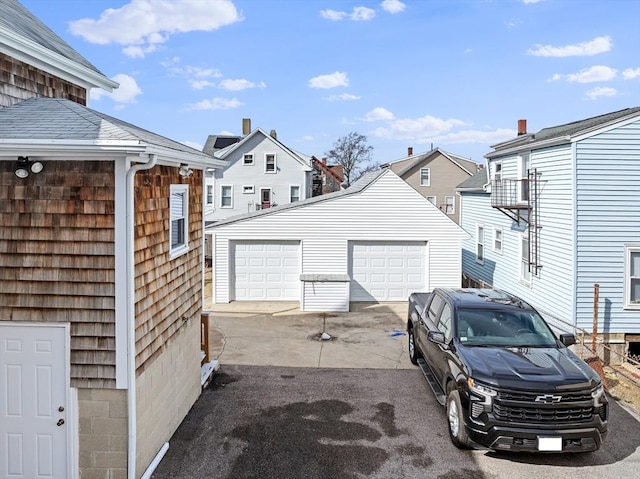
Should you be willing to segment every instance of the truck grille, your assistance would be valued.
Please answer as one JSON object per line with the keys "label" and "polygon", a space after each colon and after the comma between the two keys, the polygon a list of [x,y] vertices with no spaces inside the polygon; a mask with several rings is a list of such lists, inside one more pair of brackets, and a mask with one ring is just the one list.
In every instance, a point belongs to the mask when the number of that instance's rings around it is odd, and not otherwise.
{"label": "truck grille", "polygon": [[564,423],[589,422],[592,418],[593,412],[593,400],[590,391],[578,391],[548,394],[540,393],[528,393],[509,391],[499,391],[493,405],[493,412],[499,420],[511,422],[536,423],[545,422]]}

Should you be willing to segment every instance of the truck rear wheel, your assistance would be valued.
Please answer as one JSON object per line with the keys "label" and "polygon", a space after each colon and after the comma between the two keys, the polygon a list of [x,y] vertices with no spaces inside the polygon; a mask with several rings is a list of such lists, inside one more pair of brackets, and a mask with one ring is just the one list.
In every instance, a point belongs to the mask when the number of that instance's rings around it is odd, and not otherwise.
{"label": "truck rear wheel", "polygon": [[447,414],[449,434],[451,442],[457,447],[461,449],[467,449],[469,446],[469,439],[465,425],[464,416],[459,393],[457,389],[454,389],[449,392],[447,399]]}
{"label": "truck rear wheel", "polygon": [[418,349],[415,339],[414,331],[413,327],[408,329],[408,345],[410,361],[417,366],[418,360],[421,356]]}

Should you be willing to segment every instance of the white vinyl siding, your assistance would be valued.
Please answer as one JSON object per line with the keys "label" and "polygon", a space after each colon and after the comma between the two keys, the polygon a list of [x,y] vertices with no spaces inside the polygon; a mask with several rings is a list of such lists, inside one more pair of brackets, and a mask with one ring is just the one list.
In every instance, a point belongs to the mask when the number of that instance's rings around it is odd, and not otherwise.
{"label": "white vinyl siding", "polygon": [[403,241],[427,243],[425,254],[427,269],[425,279],[425,289],[440,287],[459,287],[461,275],[460,241],[467,236],[457,225],[436,209],[429,207],[424,198],[417,194],[414,189],[392,172],[384,173],[373,183],[360,193],[335,197],[325,200],[301,204],[274,214],[260,215],[244,220],[234,221],[209,228],[208,233],[215,233],[214,259],[216,271],[215,302],[224,303],[229,302],[229,242],[235,240],[259,239],[263,241],[272,240],[301,240],[302,274],[349,274],[348,245],[350,241],[380,241],[384,242]]}
{"label": "white vinyl siding", "polygon": [[188,185],[170,185],[170,192],[170,256],[174,257],[188,251],[188,200],[189,198]]}

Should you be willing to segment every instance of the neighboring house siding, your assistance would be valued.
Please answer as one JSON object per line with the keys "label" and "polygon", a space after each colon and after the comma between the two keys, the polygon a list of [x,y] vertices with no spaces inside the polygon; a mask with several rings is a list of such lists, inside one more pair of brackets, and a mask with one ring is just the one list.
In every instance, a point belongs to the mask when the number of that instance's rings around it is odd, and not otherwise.
{"label": "neighboring house siding", "polygon": [[109,161],[61,161],[44,159],[45,169],[43,173],[30,175],[24,179],[17,179],[14,173],[15,162],[0,161],[0,250],[2,261],[0,272],[0,320],[51,322],[70,322],[71,338],[71,386],[81,388],[115,388],[115,290],[114,177],[114,163]]}
{"label": "neighboring house siding", "polygon": [[385,174],[360,193],[342,197],[337,197],[268,215],[211,228],[215,236],[216,273],[215,300],[220,303],[229,302],[229,285],[231,278],[229,267],[229,240],[236,239],[284,240],[293,239],[302,241],[303,269],[305,274],[318,274],[325,273],[348,274],[348,242],[355,240],[394,241],[426,241],[428,250],[427,273],[431,267],[431,275],[427,274],[428,287],[460,287],[460,241],[465,234],[449,218],[418,196],[414,190],[405,186],[395,174]]}
{"label": "neighboring house siding", "polygon": [[3,87],[0,91],[0,107],[7,107],[32,97],[65,98],[86,106],[87,90],[4,54],[0,52],[0,83]]}
{"label": "neighboring house siding", "polygon": [[[299,186],[300,200],[306,199],[310,193],[310,182],[311,172],[305,172],[305,166],[291,156],[291,153],[261,134],[255,134],[224,159],[230,164],[224,169],[216,170],[212,179],[208,179],[208,184],[214,184],[214,203],[212,208],[208,210],[206,221],[215,221],[237,215],[255,211],[260,208],[262,202],[261,189],[271,189],[271,202],[279,205],[289,203],[290,199],[291,186]],[[221,207],[221,188],[225,185],[233,187],[232,207]],[[276,154],[276,173],[265,173],[265,158],[266,154]],[[244,154],[253,154],[253,165],[245,165],[243,160]],[[253,186],[253,193],[243,193],[243,186]]]}
{"label": "neighboring house siding", "polygon": [[[505,216],[491,208],[490,194],[482,193],[462,193],[460,197],[461,209],[461,226],[470,237],[462,243],[462,273],[477,282],[482,282],[493,286],[496,266],[503,258],[497,259],[493,251],[489,246],[492,239],[492,226],[500,226],[506,234],[510,220]],[[483,225],[485,229],[485,237],[484,260],[481,264],[476,259],[476,238],[478,225]]]}
{"label": "neighboring house siding", "polygon": [[[136,229],[135,240],[135,278],[136,346],[136,370],[139,375],[153,359],[164,351],[165,345],[173,340],[180,332],[185,322],[199,322],[201,313],[202,281],[202,249],[203,233],[202,210],[202,171],[198,170],[188,179],[182,179],[175,168],[157,166],[150,170],[137,172],[135,188]],[[170,184],[189,184],[189,199],[188,212],[189,216],[188,253],[170,259],[168,217]]]}
{"label": "neighboring house siding", "polygon": [[577,312],[578,326],[589,329],[593,319],[593,299],[594,283],[599,283],[600,311],[600,328],[607,333],[640,333],[640,311],[623,309],[624,243],[640,243],[640,120],[635,122],[586,139],[577,143],[577,209]]}

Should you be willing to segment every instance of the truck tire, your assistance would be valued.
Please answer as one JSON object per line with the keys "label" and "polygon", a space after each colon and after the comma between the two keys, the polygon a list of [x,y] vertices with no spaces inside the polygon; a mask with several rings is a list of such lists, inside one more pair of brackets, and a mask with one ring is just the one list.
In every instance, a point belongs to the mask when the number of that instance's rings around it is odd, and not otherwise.
{"label": "truck tire", "polygon": [[416,343],[415,338],[414,331],[413,327],[408,329],[408,344],[409,354],[410,360],[412,364],[417,365],[418,360],[421,356]]}
{"label": "truck tire", "polygon": [[451,441],[457,448],[464,449],[469,448],[469,440],[465,424],[463,409],[462,408],[459,393],[457,389],[454,389],[449,392],[447,399],[447,415],[449,435]]}

